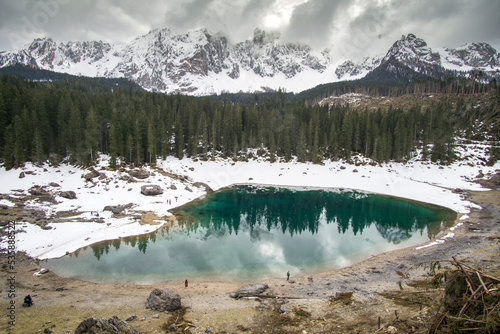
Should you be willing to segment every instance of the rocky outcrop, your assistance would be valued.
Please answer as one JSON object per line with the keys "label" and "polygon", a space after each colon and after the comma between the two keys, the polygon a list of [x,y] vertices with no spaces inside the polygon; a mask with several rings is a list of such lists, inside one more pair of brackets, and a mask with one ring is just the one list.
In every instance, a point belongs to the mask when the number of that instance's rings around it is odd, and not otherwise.
{"label": "rocky outcrop", "polygon": [[207,194],[213,193],[214,191],[210,186],[205,183],[201,182],[196,182],[192,184],[194,185],[192,186],[199,188],[204,188]]}
{"label": "rocky outcrop", "polygon": [[88,181],[92,181],[94,177],[99,177],[101,174],[94,169],[93,168],[90,172],[82,176],[84,178]]}
{"label": "rocky outcrop", "polygon": [[33,186],[33,187],[28,190],[28,191],[31,195],[38,196],[50,196],[50,192],[49,192],[42,187],[43,186]]}
{"label": "rocky outcrop", "polygon": [[36,196],[39,200],[54,203],[56,202],[53,195],[43,187],[41,186],[36,185],[31,188],[28,191],[31,195]]}
{"label": "rocky outcrop", "polygon": [[155,288],[150,294],[146,302],[146,309],[156,310],[160,312],[169,311],[175,311],[181,307],[181,296],[168,289],[162,289]]}
{"label": "rocky outcrop", "polygon": [[113,318],[107,319],[102,318],[100,319],[92,318],[88,318],[84,320],[79,324],[74,333],[77,334],[137,334],[141,333],[136,330],[130,325],[124,321],[115,316],[111,317]]}
{"label": "rocky outcrop", "polygon": [[145,185],[141,187],[141,194],[142,194],[146,196],[152,196],[159,195],[163,193],[163,191],[161,187],[157,185]]}
{"label": "rocky outcrop", "polygon": [[238,298],[244,296],[248,296],[262,294],[265,290],[269,289],[267,284],[254,284],[256,285],[251,285],[241,288],[235,292],[230,294],[230,297],[234,298]]}
{"label": "rocky outcrop", "polygon": [[59,191],[59,196],[60,196],[67,199],[76,199],[77,197],[75,192],[73,191],[61,191],[60,193]]}
{"label": "rocky outcrop", "polygon": [[128,174],[132,177],[138,179],[145,179],[149,177],[150,177],[150,172],[149,172],[145,170],[139,169],[141,170],[134,170],[128,171]]}
{"label": "rocky outcrop", "polygon": [[121,214],[124,210],[132,208],[134,204],[132,203],[127,203],[129,204],[121,205],[109,205],[104,207],[103,211],[110,211],[114,214],[116,215]]}

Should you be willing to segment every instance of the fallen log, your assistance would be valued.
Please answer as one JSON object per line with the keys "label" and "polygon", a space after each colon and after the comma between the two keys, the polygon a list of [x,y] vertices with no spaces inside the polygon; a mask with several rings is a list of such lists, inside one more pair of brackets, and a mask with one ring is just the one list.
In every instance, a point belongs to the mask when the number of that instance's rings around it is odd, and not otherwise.
{"label": "fallen log", "polygon": [[237,299],[244,297],[245,298],[253,297],[256,298],[260,298],[279,299],[307,299],[306,297],[288,296],[277,296],[269,295],[255,294],[243,293],[238,295]]}

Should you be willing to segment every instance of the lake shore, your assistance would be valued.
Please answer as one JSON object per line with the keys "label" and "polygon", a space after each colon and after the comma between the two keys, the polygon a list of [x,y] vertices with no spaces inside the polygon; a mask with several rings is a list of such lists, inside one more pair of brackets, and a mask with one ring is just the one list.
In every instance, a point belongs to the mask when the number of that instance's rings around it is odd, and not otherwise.
{"label": "lake shore", "polygon": [[[480,264],[483,268],[498,269],[500,226],[500,194],[496,192],[472,194],[468,197],[483,209],[474,209],[458,228],[452,232],[456,235],[442,243],[417,250],[413,247],[380,254],[361,262],[345,268],[304,276],[293,277],[287,282],[285,277],[264,280],[270,287],[267,293],[271,295],[294,297],[299,299],[289,299],[288,308],[297,307],[310,312],[319,324],[308,332],[317,332],[334,324],[339,327],[339,332],[349,332],[353,327],[375,332],[378,315],[387,322],[397,309],[401,318],[415,310],[405,308],[379,295],[383,291],[398,290],[401,277],[397,272],[404,272],[422,261],[450,260],[453,256],[472,265]],[[56,333],[72,332],[82,320],[88,317],[107,318],[115,315],[123,319],[135,314],[138,318],[130,322],[138,331],[150,333],[162,333],[161,325],[169,320],[172,315],[144,309],[146,298],[154,288],[168,288],[181,295],[183,305],[189,307],[186,317],[193,324],[192,331],[202,333],[208,328],[216,332],[228,331],[237,332],[255,325],[270,306],[261,300],[235,300],[228,296],[242,285],[226,282],[190,282],[189,288],[184,288],[183,282],[156,285],[114,284],[100,284],[59,277],[51,272],[38,276],[32,276],[42,268],[37,261],[19,252],[16,258],[16,293],[17,297],[16,322],[16,333],[34,333],[50,327]],[[351,306],[333,306],[329,298],[343,292],[353,292]],[[31,308],[19,308],[23,295],[33,294],[35,306]],[[408,272],[412,279],[426,276],[429,272],[420,267]],[[3,269],[0,273],[0,279],[5,282],[10,274],[4,265],[7,258],[2,257]],[[342,319],[328,319],[327,315],[335,314],[342,311]],[[8,329],[5,317],[0,329]],[[3,297],[0,307],[5,308],[7,300]],[[401,283],[408,289],[406,279]]]}
{"label": "lake shore", "polygon": [[[347,189],[401,198],[446,207],[460,214],[467,214],[475,205],[463,197],[462,191],[486,191],[477,181],[479,177],[490,177],[500,165],[486,167],[479,156],[448,166],[442,166],[416,160],[405,163],[392,163],[376,165],[363,161],[354,164],[341,161],[327,161],[322,164],[287,162],[271,163],[262,159],[245,162],[234,162],[230,160],[203,161],[194,159],[180,159],[168,158],[152,166],[145,166],[140,170],[126,167],[109,169],[108,157],[103,157],[94,168],[80,168],[69,165],[51,166],[46,165],[38,166],[27,164],[24,168],[8,170],[0,169],[0,210],[5,211],[4,219],[17,221],[17,230],[26,232],[18,234],[16,249],[40,260],[59,257],[98,242],[153,232],[169,221],[171,210],[204,196],[209,188],[217,190],[236,184],[243,184],[322,188]],[[158,185],[164,193],[153,196],[146,196],[141,193],[142,186]],[[62,193],[74,192],[74,199],[64,198]],[[130,175],[142,175],[144,179],[136,178]],[[1,243],[5,248],[5,240]]]}
{"label": "lake shore", "polygon": [[[130,324],[144,333],[163,333],[161,326],[176,316],[144,309],[146,300],[153,288],[168,288],[181,295],[184,305],[189,307],[185,316],[193,325],[191,332],[203,333],[209,328],[216,332],[243,332],[272,325],[284,319],[272,319],[275,301],[254,299],[235,300],[228,296],[243,285],[232,282],[198,282],[192,279],[187,290],[183,281],[151,285],[125,284],[101,284],[60,277],[51,272],[33,277],[43,266],[42,259],[60,256],[99,241],[150,232],[160,227],[149,223],[169,220],[169,210],[204,195],[207,189],[194,186],[195,182],[203,182],[215,190],[234,184],[242,183],[341,188],[347,188],[410,199],[448,207],[463,215],[453,231],[446,231],[426,248],[415,247],[384,253],[342,269],[321,271],[311,275],[293,276],[287,283],[285,276],[264,280],[270,287],[266,294],[298,298],[280,299],[290,311],[286,316],[309,332],[329,332],[376,331],[378,316],[384,324],[393,318],[396,310],[401,318],[419,312],[415,307],[404,307],[380,295],[385,291],[398,290],[402,272],[421,261],[450,260],[452,256],[485,266],[498,266],[499,194],[482,187],[476,181],[489,178],[496,172],[499,165],[488,167],[480,164],[480,158],[475,162],[461,162],[445,167],[418,161],[402,164],[393,163],[380,166],[347,164],[341,161],[327,162],[323,165],[288,163],[177,160],[169,159],[143,169],[149,178],[130,180],[130,169],[108,170],[106,158],[96,167],[95,179],[87,179],[89,170],[66,165],[54,167],[29,165],[20,170],[0,171],[0,204],[5,221],[18,220],[15,272],[16,333],[36,333],[48,328],[55,333],[72,333],[81,321],[88,317],[101,318],[138,316]],[[162,185],[163,195],[149,197],[140,195],[141,186],[154,183]],[[331,298],[342,292],[352,293],[352,304],[332,304]],[[132,207],[118,215],[102,209],[105,205],[126,205],[133,199]],[[4,283],[12,275],[7,264],[8,258],[2,255],[0,277]],[[35,305],[32,309],[20,307],[23,296],[33,294]],[[75,192],[77,199],[67,199],[59,196],[61,190]],[[421,269],[409,272],[413,277],[428,277],[428,271]],[[8,318],[2,317],[0,331],[9,329]],[[4,310],[10,301],[3,293],[0,305]],[[33,190],[46,190],[43,196],[34,195]],[[308,314],[307,319],[296,314]],[[21,171],[27,175],[19,179]],[[452,232],[454,237],[444,238]]]}

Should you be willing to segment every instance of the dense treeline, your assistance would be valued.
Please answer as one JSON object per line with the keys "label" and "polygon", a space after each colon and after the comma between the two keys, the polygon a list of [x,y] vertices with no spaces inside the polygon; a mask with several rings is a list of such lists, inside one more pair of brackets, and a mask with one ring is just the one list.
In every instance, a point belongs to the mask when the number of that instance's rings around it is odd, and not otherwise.
{"label": "dense treeline", "polygon": [[278,93],[272,98],[246,104],[177,95],[173,96],[129,90],[94,92],[47,84],[27,82],[20,78],[5,76],[0,78],[0,152],[6,167],[17,166],[27,161],[42,162],[49,158],[58,162],[67,157],[73,163],[92,164],[97,152],[110,154],[112,165],[118,161],[133,164],[152,163],[159,157],[175,156],[179,158],[198,156],[208,158],[218,155],[246,160],[251,154],[265,155],[272,161],[277,159],[290,160],[295,155],[299,161],[319,162],[324,159],[350,158],[354,153],[359,153],[376,161],[403,160],[411,158],[417,148],[422,148],[424,157],[447,164],[454,159],[454,134],[459,130],[468,131],[468,123],[464,121],[465,106],[458,105],[454,108],[448,102],[441,102],[423,111],[418,106],[406,111],[392,108],[388,111],[357,111],[345,106],[307,106],[297,100],[286,102],[286,94]]}
{"label": "dense treeline", "polygon": [[316,103],[322,99],[332,96],[339,96],[348,93],[360,93],[373,96],[381,96],[396,97],[408,94],[458,94],[465,95],[483,93],[498,89],[496,79],[487,81],[484,74],[480,71],[474,72],[469,76],[462,72],[448,70],[443,72],[443,68],[437,67],[434,69],[422,69],[416,71],[398,62],[390,61],[375,69],[361,79],[350,81],[337,82],[319,85],[316,87],[297,94],[297,98],[305,100],[310,104]]}
{"label": "dense treeline", "polygon": [[7,75],[16,77],[20,76],[29,81],[50,83],[59,87],[64,86],[83,91],[90,91],[95,93],[99,92],[120,89],[118,88],[132,89],[136,91],[144,91],[144,89],[134,82],[125,78],[113,78],[91,77],[76,76],[65,73],[55,72],[34,67],[27,66],[20,64],[0,68],[0,75]]}

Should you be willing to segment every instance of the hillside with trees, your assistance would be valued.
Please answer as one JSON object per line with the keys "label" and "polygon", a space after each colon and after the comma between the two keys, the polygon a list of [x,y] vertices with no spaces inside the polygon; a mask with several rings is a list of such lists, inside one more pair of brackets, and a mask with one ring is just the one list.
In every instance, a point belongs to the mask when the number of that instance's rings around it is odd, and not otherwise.
{"label": "hillside with trees", "polygon": [[295,157],[300,162],[309,161],[319,163],[326,159],[350,159],[353,155],[360,154],[376,162],[405,161],[413,157],[417,151],[422,152],[424,158],[447,165],[455,160],[454,148],[457,136],[467,139],[498,141],[500,137],[498,123],[500,94],[497,86],[462,81],[418,81],[410,85],[380,86],[363,82],[338,84],[327,94],[357,91],[372,95],[409,95],[422,90],[430,92],[437,89],[456,98],[443,98],[423,107],[417,103],[384,109],[355,108],[345,104],[322,105],[310,102],[325,94],[292,99],[283,92],[261,97],[255,96],[245,102],[231,102],[226,99],[198,98],[180,95],[170,95],[125,89],[93,89],[88,79],[76,80],[73,84],[26,81],[20,77],[2,76],[0,80],[0,153],[6,167],[18,166],[27,161],[40,163],[48,159],[55,164],[66,159],[72,163],[92,164],[98,153],[110,154],[112,166],[122,163],[138,165],[155,161],[168,156],[208,159],[217,156],[243,160],[260,155],[272,161],[281,160],[288,161]]}

